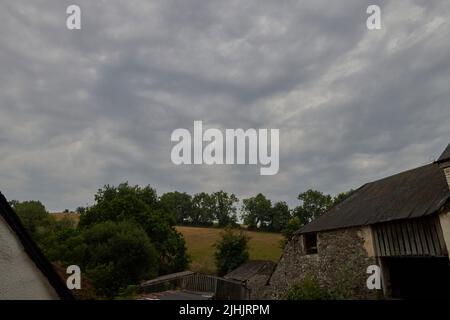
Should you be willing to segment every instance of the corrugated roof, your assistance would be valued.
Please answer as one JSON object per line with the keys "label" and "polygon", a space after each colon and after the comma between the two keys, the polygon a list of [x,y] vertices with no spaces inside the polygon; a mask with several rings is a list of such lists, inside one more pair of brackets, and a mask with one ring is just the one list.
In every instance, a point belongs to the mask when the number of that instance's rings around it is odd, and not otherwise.
{"label": "corrugated roof", "polygon": [[341,203],[333,207],[323,215],[296,232],[305,233],[366,225],[403,219],[416,218],[434,213],[444,205],[450,196],[450,191],[442,170],[436,162],[418,168],[407,171],[373,182],[364,185],[355,191]]}
{"label": "corrugated roof", "polygon": [[225,274],[224,278],[229,279],[240,281],[245,281],[257,274],[266,275],[270,275],[272,272],[276,264],[272,261],[258,260],[252,260],[243,264],[226,275]]}

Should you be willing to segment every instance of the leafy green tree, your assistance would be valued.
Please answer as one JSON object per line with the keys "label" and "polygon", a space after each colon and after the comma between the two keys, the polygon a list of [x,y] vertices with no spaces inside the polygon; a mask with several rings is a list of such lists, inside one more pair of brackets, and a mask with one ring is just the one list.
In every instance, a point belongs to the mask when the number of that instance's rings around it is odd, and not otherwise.
{"label": "leafy green tree", "polygon": [[198,226],[209,226],[213,225],[214,221],[215,205],[215,200],[213,196],[208,194],[204,192],[200,192],[202,193],[195,194],[192,201],[193,205],[193,209],[191,217],[191,224]]}
{"label": "leafy green tree", "polygon": [[354,190],[352,189],[348,190],[350,191],[342,192],[338,194],[334,197],[332,202],[332,206],[336,205],[340,203],[349,197],[350,195]]}
{"label": "leafy green tree", "polygon": [[299,218],[296,215],[289,220],[287,224],[282,231],[282,234],[284,238],[282,239],[280,244],[283,249],[287,243],[292,237],[296,231],[300,229],[302,225]]}
{"label": "leafy green tree", "polygon": [[19,217],[22,223],[30,235],[35,241],[39,242],[43,236],[47,233],[47,230],[51,227],[52,219],[46,210],[45,206],[39,201],[27,201],[21,202],[14,200],[9,203]]}
{"label": "leafy green tree", "polygon": [[193,211],[192,196],[186,193],[176,192],[169,192],[162,195],[159,200],[159,204],[160,208],[166,212],[167,214],[171,214],[175,215],[176,223],[181,225],[188,224]]}
{"label": "leafy green tree", "polygon": [[76,208],[75,212],[79,214],[84,214],[86,212],[86,208],[81,206],[80,206]]}
{"label": "leafy green tree", "polygon": [[214,203],[214,216],[218,223],[219,227],[224,227],[228,225],[236,225],[237,221],[236,210],[236,203],[240,200],[233,194],[229,194],[221,190],[221,191],[213,193],[212,196]]}
{"label": "leafy green tree", "polygon": [[221,238],[214,245],[216,249],[214,256],[215,258],[218,276],[222,276],[233,270],[249,259],[249,251],[248,244],[249,238],[241,229],[234,229],[230,227],[226,227],[222,233]]}
{"label": "leafy green tree", "polygon": [[159,274],[171,273],[184,270],[187,267],[189,260],[185,243],[183,236],[174,228],[176,221],[174,215],[167,214],[158,207],[156,191],[149,186],[142,188],[138,186],[129,186],[126,182],[117,187],[111,186],[106,186],[98,191],[95,197],[95,204],[88,209],[84,215],[81,215],[79,225],[82,230],[101,222],[110,221],[118,222],[123,221],[133,221],[140,225],[144,230],[156,248],[160,257],[159,268]]}
{"label": "leafy green tree", "polygon": [[298,217],[302,226],[312,221],[321,215],[333,205],[333,200],[331,196],[323,193],[319,191],[309,189],[305,192],[299,194],[298,199],[303,203],[299,206],[294,209],[294,215]]}
{"label": "leafy green tree", "polygon": [[100,294],[110,297],[117,295],[121,289],[125,288],[131,284],[136,284],[143,279],[147,279],[157,274],[158,266],[158,253],[145,232],[141,227],[134,223],[126,221],[116,223],[109,221],[94,225],[92,228],[85,230],[83,234],[86,247],[85,258],[83,266],[86,271],[87,276],[90,278]]}
{"label": "leafy green tree", "polygon": [[283,248],[296,231],[306,224],[317,218],[333,206],[338,204],[346,199],[353,191],[353,190],[337,194],[334,198],[321,192],[310,189],[298,196],[298,199],[302,201],[302,204],[293,210],[294,217],[290,219],[288,223],[282,229],[282,233],[285,238],[281,241],[281,245]]}
{"label": "leafy green tree", "polygon": [[257,196],[249,198],[243,200],[243,204],[242,209],[244,222],[250,230],[263,229],[267,229],[267,227],[270,223],[270,221],[272,206],[271,201],[262,194],[260,192]]}
{"label": "leafy green tree", "polygon": [[42,249],[47,258],[51,261],[58,261],[64,266],[75,264],[80,266],[84,265],[86,257],[86,248],[87,246],[84,240],[83,233],[74,227],[61,226],[58,228],[53,229],[53,232],[49,232],[41,243]]}
{"label": "leafy green tree", "polygon": [[143,229],[135,223],[127,221],[116,222],[108,221],[95,224],[91,227],[82,230],[74,229],[63,229],[54,233],[47,240],[44,252],[51,261],[59,261],[65,266],[74,264],[79,265],[94,285],[98,294],[108,297],[112,297],[118,294],[120,290],[131,284],[136,284],[140,281],[156,275],[158,268],[158,253]]}
{"label": "leafy green tree", "polygon": [[276,232],[283,231],[281,230],[285,229],[288,224],[290,219],[292,218],[291,213],[288,206],[286,202],[278,202],[273,205],[271,212],[268,229],[269,231]]}

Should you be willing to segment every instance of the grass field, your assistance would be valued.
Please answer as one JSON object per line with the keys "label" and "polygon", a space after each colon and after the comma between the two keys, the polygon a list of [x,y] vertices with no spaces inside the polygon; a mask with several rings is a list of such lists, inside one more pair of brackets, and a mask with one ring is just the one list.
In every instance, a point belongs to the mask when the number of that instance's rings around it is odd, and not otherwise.
{"label": "grass field", "polygon": [[[183,226],[176,226],[177,230],[182,233],[185,238],[188,250],[192,260],[190,269],[194,271],[202,272],[211,274],[215,273],[214,250],[213,244],[219,239],[222,229],[216,228],[189,227]],[[274,233],[244,231],[250,238],[249,244],[250,250],[250,259],[271,260],[277,262],[281,255],[282,251],[280,247],[280,242],[282,235]],[[58,220],[66,217],[73,220],[77,224],[79,221],[79,214],[75,213],[64,213],[51,213]]]}
{"label": "grass field", "polygon": [[76,225],[77,224],[78,224],[80,217],[81,216],[77,213],[71,212],[73,213],[56,212],[58,213],[51,213],[52,216],[56,218],[56,220],[60,220],[64,218],[68,218],[74,221]]}
{"label": "grass field", "polygon": [[[192,259],[191,270],[208,273],[215,273],[214,250],[213,244],[220,238],[221,229],[178,226],[177,230],[183,234],[186,240],[188,251]],[[250,250],[250,259],[254,259],[271,260],[277,262],[281,255],[282,251],[280,247],[280,240],[282,239],[282,235],[274,233],[256,232],[246,231],[246,233],[250,238],[249,244]]]}

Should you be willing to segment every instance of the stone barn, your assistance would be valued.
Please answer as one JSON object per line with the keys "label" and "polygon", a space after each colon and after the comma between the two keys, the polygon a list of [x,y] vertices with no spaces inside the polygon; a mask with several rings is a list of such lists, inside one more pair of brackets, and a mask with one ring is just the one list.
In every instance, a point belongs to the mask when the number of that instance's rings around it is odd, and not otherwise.
{"label": "stone barn", "polygon": [[[344,298],[368,299],[379,298],[417,298],[450,297],[450,266],[449,261],[450,237],[450,144],[436,162],[366,184],[353,192],[343,201],[312,222],[300,229],[288,243],[280,260],[269,281],[272,298],[282,297],[289,287],[307,277],[314,277],[325,289],[342,293]],[[374,264],[380,268],[382,289],[368,289],[366,282],[369,275],[366,268]]]}
{"label": "stone barn", "polygon": [[248,290],[249,299],[257,299],[261,297],[266,295],[267,283],[276,265],[273,261],[256,260],[252,260],[243,264],[223,277],[227,279],[241,282]]}

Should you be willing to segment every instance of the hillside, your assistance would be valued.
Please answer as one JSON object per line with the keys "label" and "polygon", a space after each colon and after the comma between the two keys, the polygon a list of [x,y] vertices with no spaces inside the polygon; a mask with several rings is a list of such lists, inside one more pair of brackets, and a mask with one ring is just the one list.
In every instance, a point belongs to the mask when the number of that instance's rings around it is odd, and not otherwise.
{"label": "hillside", "polygon": [[[191,269],[194,271],[199,271],[211,274],[215,272],[214,251],[213,245],[220,237],[222,229],[218,228],[189,227],[187,226],[176,226],[177,230],[182,233],[185,238],[189,254],[192,258]],[[250,238],[249,244],[250,248],[250,259],[271,260],[277,262],[281,255],[282,251],[279,245],[282,238],[281,234],[274,233],[245,231]],[[72,219],[77,223],[79,222],[79,214],[75,213],[51,213],[58,220],[65,217]]]}
{"label": "hillside", "polygon": [[[215,269],[214,256],[214,249],[213,245],[220,237],[222,229],[214,228],[189,227],[183,226],[178,226],[177,230],[183,234],[186,240],[188,251],[192,258],[191,269],[194,271],[201,271],[207,273],[214,273]],[[282,251],[279,245],[283,235],[272,233],[245,231],[250,238],[249,244],[250,246],[250,259],[254,259],[271,260],[277,262],[281,255]]]}

